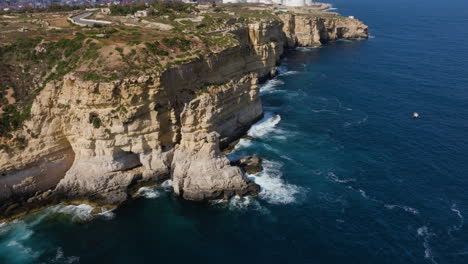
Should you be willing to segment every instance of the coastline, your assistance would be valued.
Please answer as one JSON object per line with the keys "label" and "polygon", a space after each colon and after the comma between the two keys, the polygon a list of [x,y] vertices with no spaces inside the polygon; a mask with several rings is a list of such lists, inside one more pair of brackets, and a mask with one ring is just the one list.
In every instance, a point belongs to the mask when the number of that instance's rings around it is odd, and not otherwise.
{"label": "coastline", "polygon": [[[209,108],[213,107],[222,113],[221,117],[210,113],[207,124],[197,124],[192,120],[208,118],[190,109],[183,109],[181,121],[169,121],[182,123],[189,121],[177,140],[169,150],[160,147],[135,151],[132,147],[122,153],[127,156],[117,155],[79,160],[75,159],[71,169],[67,170],[65,177],[52,192],[48,190],[27,198],[20,203],[16,202],[4,207],[3,215],[17,215],[32,208],[48,206],[66,201],[70,202],[87,200],[90,204],[101,205],[118,205],[126,202],[141,187],[163,181],[169,178],[173,180],[175,194],[190,200],[210,200],[222,198],[227,199],[235,195],[257,194],[260,188],[246,178],[239,168],[233,167],[219,149],[244,136],[252,124],[263,118],[263,111],[259,97],[259,82],[275,76],[280,58],[287,47],[318,45],[325,42],[343,38],[347,39],[367,37],[367,27],[358,20],[344,19],[340,17],[315,17],[283,15],[280,21],[261,21],[236,30],[242,40],[239,46],[226,49],[207,58],[173,67],[157,76],[141,76],[125,83],[129,88],[131,83],[146,83],[154,79],[154,84],[171,89],[186,89],[192,85],[192,81],[203,82],[224,71],[230,71],[227,79],[220,79],[213,82],[222,84],[208,87],[207,92],[190,99],[190,104],[196,107],[202,104]],[[78,145],[81,136],[89,139],[89,135],[76,134],[77,142],[70,141],[70,135],[61,140],[66,144],[60,147],[76,153],[88,153],[89,149],[81,149],[83,145]],[[214,62],[218,64],[217,69],[207,68],[209,74],[201,78],[193,76],[194,69]],[[121,133],[103,137],[97,134],[90,139],[94,145],[109,144],[108,137],[121,137]],[[199,190],[193,182],[200,181],[200,176],[206,174],[213,175],[212,183]],[[77,85],[87,89],[90,84],[83,82],[75,76],[67,76],[64,83]],[[231,60],[236,57],[243,59],[242,69],[233,68],[222,62]],[[295,19],[321,26],[303,28],[296,23]],[[252,54],[239,55],[245,47],[253,47]],[[243,104],[231,101],[230,96],[245,98]],[[245,120],[240,124],[228,120],[233,115],[237,116],[238,120]],[[206,166],[213,168],[204,173],[199,171],[200,166]],[[83,111],[73,105],[69,107],[74,111]],[[89,171],[93,166],[100,167],[98,171]],[[203,131],[205,126],[212,127],[211,131]],[[153,139],[148,146],[160,143]],[[332,31],[331,35],[324,35],[325,30]],[[168,116],[173,115],[174,109],[169,109]],[[80,189],[90,183],[90,189]],[[133,114],[142,115],[137,108]],[[48,87],[52,91],[62,87]],[[111,180],[112,185],[102,185]],[[220,97],[220,91],[228,94]],[[78,129],[84,125],[76,123]],[[181,80],[180,73],[186,74]],[[31,141],[42,140],[40,139],[31,138]],[[112,169],[103,171],[107,166]],[[223,164],[220,169],[216,164]],[[220,189],[212,188],[221,185]],[[236,80],[228,82],[232,77]],[[190,119],[182,120],[191,115]],[[218,178],[219,173],[224,176]]]}

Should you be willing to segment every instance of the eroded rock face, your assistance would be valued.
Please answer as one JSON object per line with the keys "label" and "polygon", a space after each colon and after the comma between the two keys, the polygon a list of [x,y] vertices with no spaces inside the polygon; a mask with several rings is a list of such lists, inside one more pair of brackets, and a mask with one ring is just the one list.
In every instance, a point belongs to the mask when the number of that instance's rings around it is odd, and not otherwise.
{"label": "eroded rock face", "polygon": [[239,167],[233,166],[219,150],[244,134],[252,124],[261,118],[263,114],[258,85],[259,80],[269,77],[276,72],[276,67],[285,46],[306,46],[327,39],[364,36],[368,30],[363,26],[337,21],[307,20],[291,16],[279,21],[260,22],[234,30],[240,45],[195,61],[170,68],[161,73],[108,82],[97,83],[80,79],[78,74],[70,73],[60,82],[49,82],[34,102],[32,109],[32,119],[25,124],[26,128],[18,133],[27,139],[28,143],[25,149],[0,150],[0,210],[29,201],[51,197],[66,199],[86,198],[105,203],[120,203],[128,198],[130,188],[137,184],[155,182],[171,178],[175,193],[189,200],[206,200],[258,193],[259,186],[247,179]]}
{"label": "eroded rock face", "polygon": [[308,16],[292,14],[286,14],[279,16],[284,23],[283,29],[287,38],[287,42],[290,47],[301,46],[315,46],[320,45],[323,43],[339,39],[351,39],[368,38],[368,27],[360,21],[355,19],[331,15],[322,17],[316,16]]}
{"label": "eroded rock face", "polygon": [[255,174],[261,172],[263,168],[262,167],[262,159],[256,155],[250,155],[240,158],[242,159],[232,162],[232,164],[237,166],[244,170],[246,173],[251,174]]}

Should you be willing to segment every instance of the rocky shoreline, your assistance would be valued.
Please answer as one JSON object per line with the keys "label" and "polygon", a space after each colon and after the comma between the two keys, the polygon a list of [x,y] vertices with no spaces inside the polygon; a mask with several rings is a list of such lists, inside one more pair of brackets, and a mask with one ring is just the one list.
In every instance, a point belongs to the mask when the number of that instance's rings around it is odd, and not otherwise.
{"label": "rocky shoreline", "polygon": [[272,77],[286,48],[317,45],[339,39],[368,38],[367,26],[355,19],[325,14],[321,16],[288,13],[280,15],[278,19],[269,19],[247,24],[229,31],[239,41],[236,45],[184,64],[173,66],[157,74],[137,76],[120,80],[98,83],[84,79],[74,71],[66,75],[61,82],[48,82],[32,104],[32,116],[20,133],[29,143],[22,149],[0,149],[0,217],[9,217],[57,203],[85,200],[100,206],[121,204],[128,200],[138,187],[159,183],[168,179],[172,180],[174,193],[188,200],[202,201],[258,194],[260,187],[245,177],[245,171],[258,168],[259,161],[252,157],[233,165],[220,150],[245,134],[251,125],[263,117],[263,112],[259,91],[259,81]]}

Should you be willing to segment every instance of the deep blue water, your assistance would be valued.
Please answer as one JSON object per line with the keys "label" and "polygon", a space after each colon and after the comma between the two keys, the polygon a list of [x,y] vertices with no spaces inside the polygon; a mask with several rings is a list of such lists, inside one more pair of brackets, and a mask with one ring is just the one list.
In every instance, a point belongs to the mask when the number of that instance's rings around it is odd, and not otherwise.
{"label": "deep blue water", "polygon": [[[262,97],[266,112],[265,119],[250,130],[251,140],[243,139],[233,155],[258,154],[265,159],[264,172],[253,177],[262,187],[262,194],[256,199],[234,200],[226,204],[199,204],[181,200],[162,187],[144,192],[145,196],[114,212],[91,220],[82,219],[90,209],[85,207],[51,209],[38,215],[0,227],[0,263],[198,263],[447,263],[468,263],[468,209],[468,44],[468,2],[464,0],[441,1],[429,0],[333,0],[334,5],[342,15],[353,15],[367,23],[374,37],[368,40],[331,43],[321,48],[291,50],[284,59],[279,76],[262,87]],[[51,211],[75,211],[74,219]],[[416,110],[422,117],[416,121],[410,118]]]}

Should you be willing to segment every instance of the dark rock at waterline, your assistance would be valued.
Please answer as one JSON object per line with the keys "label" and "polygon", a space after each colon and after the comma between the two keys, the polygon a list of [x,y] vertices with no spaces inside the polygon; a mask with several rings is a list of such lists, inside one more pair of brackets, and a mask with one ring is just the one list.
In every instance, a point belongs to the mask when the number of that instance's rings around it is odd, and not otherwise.
{"label": "dark rock at waterline", "polygon": [[232,162],[232,166],[233,165],[237,166],[244,170],[247,174],[255,174],[262,171],[262,159],[256,155],[250,155],[248,156],[242,157],[240,160]]}

